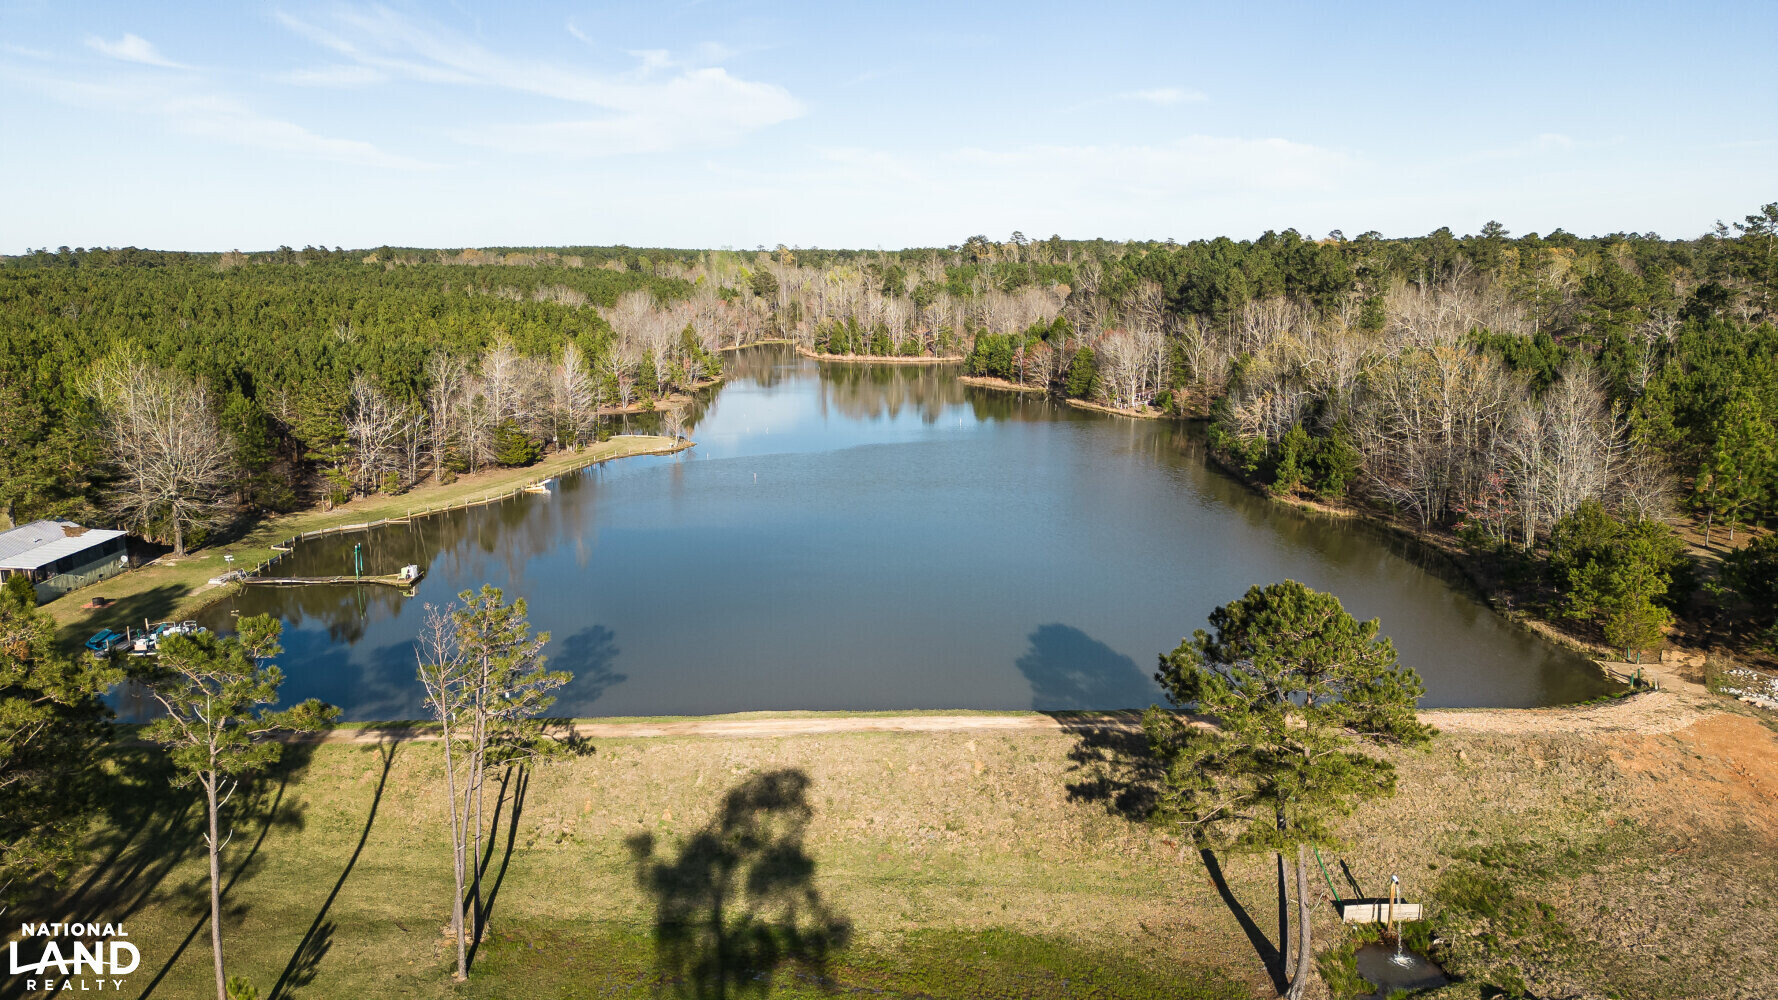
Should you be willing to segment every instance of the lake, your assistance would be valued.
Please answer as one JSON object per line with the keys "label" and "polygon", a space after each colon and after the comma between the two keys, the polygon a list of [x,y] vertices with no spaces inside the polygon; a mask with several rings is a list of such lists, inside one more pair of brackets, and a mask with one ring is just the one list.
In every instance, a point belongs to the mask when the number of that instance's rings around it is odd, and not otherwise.
{"label": "lake", "polygon": [[555,481],[551,493],[301,544],[274,572],[298,576],[351,573],[353,543],[365,543],[367,573],[388,573],[411,561],[428,571],[414,599],[384,587],[251,588],[205,614],[211,627],[227,625],[231,614],[275,613],[285,621],[285,700],[318,697],[343,707],[346,720],[391,720],[424,716],[412,645],[425,606],[488,582],[528,601],[534,626],[552,633],[551,663],[575,673],[552,714],[578,716],[697,714],[755,710],[1140,708],[1160,699],[1151,677],[1157,657],[1253,584],[1292,578],[1338,595],[1355,615],[1377,618],[1427,685],[1426,706],[1535,706],[1585,699],[1610,689],[1596,667],[1509,624],[1445,579],[1413,546],[1360,523],[1303,514],[1261,498],[1206,463],[1200,428],[1082,412],[1045,399],[961,385],[955,367],[820,365],[777,346],[730,354],[729,381],[684,416],[696,448],[671,456],[627,458]]}

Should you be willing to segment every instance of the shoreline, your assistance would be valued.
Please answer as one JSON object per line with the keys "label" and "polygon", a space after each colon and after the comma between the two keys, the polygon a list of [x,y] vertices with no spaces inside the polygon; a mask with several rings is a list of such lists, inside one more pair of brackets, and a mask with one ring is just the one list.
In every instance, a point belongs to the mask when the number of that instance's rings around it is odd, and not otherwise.
{"label": "shoreline", "polygon": [[[1058,402],[1082,410],[1137,419],[1154,420],[1165,419],[1170,415],[1164,411],[1149,409],[1140,410],[1119,408],[1070,397],[1056,397]],[[1027,385],[996,377],[963,375],[957,377],[957,381],[964,384],[998,391],[1049,396],[1049,391],[1044,387]]]}
{"label": "shoreline", "polygon": [[[56,621],[58,644],[76,654],[87,635],[103,626],[101,621],[176,620],[187,618],[236,593],[244,586],[239,580],[215,585],[208,581],[233,569],[255,576],[283,556],[297,540],[358,531],[508,499],[541,482],[619,458],[673,454],[693,447],[696,442],[659,435],[617,435],[579,450],[553,452],[532,466],[484,471],[449,484],[431,482],[394,496],[375,495],[327,510],[313,507],[263,518],[230,543],[207,545],[182,557],[166,555],[128,571],[68,593],[41,606]],[[114,597],[107,607],[90,609],[81,606],[94,596]],[[441,497],[443,501],[428,506],[424,500]]]}
{"label": "shoreline", "polygon": [[661,412],[683,408],[695,400],[695,394],[723,384],[726,380],[726,376],[719,376],[696,384],[688,391],[678,391],[652,401],[652,408],[645,407],[640,402],[621,407],[602,407],[595,410],[595,415],[600,417],[619,416],[630,416]]}
{"label": "shoreline", "polygon": [[[1496,592],[1487,587],[1468,562],[1466,553],[1452,534],[1414,528],[1355,504],[1334,505],[1299,496],[1278,496],[1231,467],[1206,446],[1204,453],[1208,462],[1217,470],[1273,504],[1309,515],[1360,524],[1383,535],[1435,554],[1472,596],[1504,621],[1535,636],[1539,641],[1588,658],[1610,682],[1624,682],[1607,664],[1621,653],[1569,634],[1554,623],[1512,606],[1503,607]],[[1653,658],[1642,667],[1658,664],[1662,648],[1698,654],[1708,651],[1681,645],[1668,639],[1663,647],[1644,651]]]}
{"label": "shoreline", "polygon": [[[922,734],[1007,732],[1066,735],[1090,729],[1140,732],[1143,710],[936,710],[771,710],[697,715],[584,717],[548,720],[545,731],[561,739],[608,739],[684,737],[790,737],[853,733],[891,733]],[[1726,713],[1762,717],[1731,699],[1675,677],[1673,684],[1601,700],[1554,706],[1520,707],[1421,708],[1416,717],[1444,733],[1552,733],[1665,732],[1683,728],[1702,716]],[[284,742],[370,744],[438,740],[437,724],[428,719],[343,722],[321,732],[282,734],[274,738]],[[121,731],[135,724],[120,724]]]}
{"label": "shoreline", "polygon": [[[495,813],[490,883],[502,885],[475,988],[486,996],[581,995],[590,983],[637,984],[636,996],[658,981],[659,892],[637,872],[706,875],[711,840],[732,831],[770,831],[742,860],[796,859],[799,891],[854,930],[822,967],[835,992],[938,997],[1112,995],[1134,998],[1274,996],[1246,927],[1273,925],[1276,871],[1271,857],[1219,852],[1206,861],[1126,798],[1148,786],[1112,716],[1026,712],[1009,715],[908,715],[860,719],[872,728],[820,728],[848,720],[730,715],[717,728],[637,720],[592,731],[579,749],[526,772]],[[1736,901],[1770,881],[1778,826],[1766,808],[1778,741],[1739,706],[1663,692],[1575,710],[1428,712],[1440,732],[1426,747],[1381,753],[1396,768],[1397,792],[1336,820],[1343,849],[1321,848],[1327,868],[1359,898],[1398,875],[1452,950],[1433,955],[1471,982],[1497,982],[1496,967],[1540,984],[1573,982],[1573,969],[1611,968],[1588,994],[1730,996],[1721,983],[1769,996],[1771,943]],[[302,995],[454,997],[441,923],[451,887],[441,744],[388,731],[340,731],[333,738],[286,744],[284,759],[238,802],[237,824],[255,851],[227,898],[251,915],[230,956],[237,974],[271,984],[288,968],[300,928],[336,925],[334,950],[312,964]],[[76,914],[95,888],[126,884],[142,894],[129,919],[146,967],[164,970],[163,989],[186,997],[214,982],[210,955],[187,941],[194,919],[180,888],[208,876],[202,849],[149,866],[140,817],[197,836],[190,794],[138,779],[119,787],[132,809],[102,815],[90,862],[33,911]],[[1610,966],[1626,914],[1665,914],[1641,967]],[[1657,958],[1720,939],[1736,962],[1699,990],[1696,966]],[[1031,990],[1065,948],[1090,948],[1080,991]],[[1504,907],[1509,915],[1544,903],[1538,919],[1515,918],[1513,951],[1480,949],[1472,932]],[[1211,992],[1171,985],[1116,990],[1114,980],[1152,967],[1232,988]],[[1331,961],[1358,939],[1330,905],[1311,914]],[[106,757],[126,762],[147,751],[122,734]],[[1011,970],[987,985],[968,960]],[[962,969],[944,990],[931,988],[938,969]],[[1045,942],[1035,950],[1007,950],[1021,940]]]}
{"label": "shoreline", "polygon": [[886,356],[845,354],[847,355],[819,354],[799,345],[795,348],[800,355],[819,361],[830,362],[888,364],[926,364],[931,365],[960,363],[966,360],[966,356],[904,356],[894,355]]}
{"label": "shoreline", "polygon": [[1030,386],[991,376],[983,376],[963,375],[956,378],[958,382],[968,385],[1001,391],[1029,394],[1048,394],[1046,389],[1036,386]]}
{"label": "shoreline", "polygon": [[1164,418],[1168,415],[1164,411],[1152,410],[1137,410],[1123,409],[1073,398],[1064,398],[1064,402],[1068,405],[1083,410],[1127,417],[1134,419],[1143,419],[1156,420]]}
{"label": "shoreline", "polygon": [[764,345],[786,345],[794,343],[790,338],[776,337],[718,348],[718,353],[729,353],[752,347]]}

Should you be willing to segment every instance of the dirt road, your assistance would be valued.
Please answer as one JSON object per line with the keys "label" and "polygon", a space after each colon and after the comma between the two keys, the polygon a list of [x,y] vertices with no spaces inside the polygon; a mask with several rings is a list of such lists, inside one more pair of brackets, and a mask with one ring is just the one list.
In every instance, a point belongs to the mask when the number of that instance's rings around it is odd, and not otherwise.
{"label": "dirt road", "polygon": [[[568,727],[574,736],[591,739],[703,736],[720,737],[787,737],[848,732],[1069,732],[1087,728],[1139,728],[1140,712],[980,715],[849,715],[817,716],[760,714],[743,717],[718,717],[660,722],[579,721]],[[1450,733],[1627,733],[1656,734],[1678,731],[1722,709],[1707,697],[1681,691],[1663,690],[1592,706],[1544,709],[1431,710],[1421,713],[1422,720]],[[330,742],[368,743],[437,738],[429,725],[396,725],[332,730],[320,738]]]}

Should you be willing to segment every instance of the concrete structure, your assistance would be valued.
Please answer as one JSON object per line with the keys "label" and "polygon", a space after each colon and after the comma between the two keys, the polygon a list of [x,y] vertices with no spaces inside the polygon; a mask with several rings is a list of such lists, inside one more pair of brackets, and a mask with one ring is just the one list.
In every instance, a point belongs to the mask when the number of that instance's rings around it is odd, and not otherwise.
{"label": "concrete structure", "polygon": [[70,521],[40,520],[0,533],[0,580],[20,574],[35,584],[39,602],[44,602],[127,569],[126,533],[122,531],[85,528]]}

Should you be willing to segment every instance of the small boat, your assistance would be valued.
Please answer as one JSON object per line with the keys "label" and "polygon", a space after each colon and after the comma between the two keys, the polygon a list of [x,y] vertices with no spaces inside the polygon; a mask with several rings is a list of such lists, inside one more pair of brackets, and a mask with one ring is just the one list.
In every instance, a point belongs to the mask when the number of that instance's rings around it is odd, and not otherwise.
{"label": "small boat", "polygon": [[132,655],[142,656],[157,653],[160,642],[167,637],[177,635],[188,635],[208,632],[207,628],[189,620],[182,622],[163,622],[155,625],[143,634],[134,638],[129,650]]}
{"label": "small boat", "polygon": [[108,628],[97,632],[85,642],[84,647],[96,658],[106,658],[112,650],[128,642],[127,637]]}

